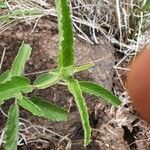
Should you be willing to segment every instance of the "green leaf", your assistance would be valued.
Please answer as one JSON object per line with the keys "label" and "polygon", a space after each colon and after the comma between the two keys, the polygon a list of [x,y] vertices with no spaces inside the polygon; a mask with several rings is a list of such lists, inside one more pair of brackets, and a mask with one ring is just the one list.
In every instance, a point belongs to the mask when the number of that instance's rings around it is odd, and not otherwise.
{"label": "green leaf", "polygon": [[35,115],[46,118],[50,120],[57,121],[62,121],[67,120],[68,112],[62,108],[55,105],[42,99],[42,98],[37,97],[33,97],[29,99],[30,98],[24,97],[20,100],[19,101],[19,105],[25,109],[29,111],[34,115]]}
{"label": "green leaf", "polygon": [[1,3],[0,1],[0,9],[7,8],[7,7],[6,3],[2,1]]}
{"label": "green leaf", "polygon": [[18,134],[19,130],[18,132],[19,128],[19,109],[17,104],[13,104],[10,108],[8,113],[8,117],[6,126],[5,131],[5,145],[4,143],[5,150],[17,150]]}
{"label": "green leaf", "polygon": [[149,11],[150,13],[150,0],[141,0],[140,4],[143,11]]}
{"label": "green leaf", "polygon": [[55,0],[56,7],[58,16],[58,25],[60,37],[60,42],[59,46],[60,52],[58,60],[59,62],[59,66],[61,67],[65,67],[73,65],[74,61],[74,44],[72,24],[69,5],[68,2],[68,0]]}
{"label": "green leaf", "polygon": [[1,20],[4,21],[9,21],[11,19],[16,19],[14,20],[21,19],[21,17],[35,15],[39,15],[43,14],[43,11],[39,10],[41,9],[29,8],[24,8],[22,9],[16,9],[11,11],[10,13],[3,15],[0,16],[0,22]]}
{"label": "green leaf", "polygon": [[74,75],[74,71],[73,68],[74,70],[73,66],[66,66],[68,67],[64,67],[60,68],[60,73],[63,78],[64,79],[70,77]]}
{"label": "green leaf", "polygon": [[88,110],[86,105],[85,100],[82,95],[82,90],[81,92],[80,86],[78,82],[78,80],[70,79],[69,78],[68,87],[70,91],[74,97],[77,107],[79,111],[82,123],[82,124],[84,131],[84,144],[85,146],[89,144],[90,143],[91,135],[91,128],[89,123],[89,119]]}
{"label": "green leaf", "polygon": [[10,80],[11,76],[11,74],[10,70],[8,70],[4,72],[0,77],[0,84],[5,82],[9,80]]}
{"label": "green leaf", "polygon": [[4,100],[15,97],[15,96],[21,92],[26,93],[28,93],[32,91],[32,85],[31,87],[29,79],[22,77],[15,77],[11,78],[11,80],[4,83],[0,84],[0,103],[3,103],[4,101]]}
{"label": "green leaf", "polygon": [[39,89],[44,89],[49,87],[57,83],[61,78],[59,71],[59,70],[56,69],[48,73],[43,74],[38,77],[37,78],[34,83],[34,86]]}
{"label": "green leaf", "polygon": [[104,99],[105,100],[106,100],[112,104],[117,107],[122,104],[121,103],[121,102],[119,98],[106,89],[101,86],[101,85],[88,81],[80,81],[79,83],[82,90],[84,92],[88,93],[93,94]]}
{"label": "green leaf", "polygon": [[94,64],[92,63],[90,64],[85,64],[81,66],[78,66],[74,67],[74,73],[80,72],[88,69],[94,66]]}
{"label": "green leaf", "polygon": [[12,65],[12,69],[11,70],[12,76],[21,76],[24,70],[25,64],[29,59],[30,57],[32,48],[27,44],[23,43],[22,44],[16,57]]}
{"label": "green leaf", "polygon": [[39,15],[43,13],[44,12],[40,9],[34,8],[24,8],[20,9],[21,8],[13,10],[10,14],[12,17],[15,16],[28,16]]}

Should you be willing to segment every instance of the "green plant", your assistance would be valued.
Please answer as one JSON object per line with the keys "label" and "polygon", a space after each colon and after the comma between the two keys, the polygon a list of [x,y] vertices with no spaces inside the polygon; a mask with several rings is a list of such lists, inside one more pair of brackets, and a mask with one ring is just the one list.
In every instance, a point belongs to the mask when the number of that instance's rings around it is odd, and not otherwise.
{"label": "green plant", "polygon": [[0,17],[0,22],[4,22],[3,21],[7,22],[11,21],[15,19],[15,20],[19,20],[24,17],[26,16],[27,17],[34,16],[32,17],[36,16],[43,15],[43,11],[37,8],[21,8],[21,9],[16,7],[11,10],[12,11],[7,11],[8,7],[6,3],[7,2],[1,1],[0,2],[0,10],[3,9],[7,10],[6,11],[5,14],[1,14]]}
{"label": "green plant", "polygon": [[140,0],[140,6],[142,11],[145,12],[147,11],[148,13],[150,10],[150,1],[148,0]]}
{"label": "green plant", "polygon": [[23,75],[24,67],[26,62],[30,57],[31,52],[31,48],[29,45],[22,43],[22,44],[16,57],[12,65],[11,70],[8,70],[1,75],[0,78],[0,103],[1,105],[7,100],[11,98],[15,98],[14,102],[10,108],[8,113],[8,117],[6,126],[5,131],[5,137],[4,142],[5,140],[4,146],[6,150],[15,150],[17,149],[17,145],[19,130],[19,106],[20,106],[32,113],[34,115],[35,115],[49,119],[49,120],[58,121],[66,120],[68,115],[68,112],[64,110],[64,109],[54,105],[54,104],[48,102],[39,97],[32,97],[30,98],[23,95],[26,93],[32,92],[34,88],[32,87],[34,86],[30,85],[30,81],[28,78],[21,76]]}
{"label": "green plant", "polygon": [[89,119],[88,110],[86,105],[85,100],[82,94],[83,92],[93,94],[99,97],[99,96],[103,98],[111,103],[115,106],[118,107],[121,103],[121,101],[117,97],[107,90],[102,87],[102,86],[92,82],[86,81],[78,81],[78,80],[74,78],[74,74],[81,71],[85,70],[93,66],[93,64],[87,64],[80,66],[76,66],[74,63],[74,47],[73,30],[69,6],[67,0],[55,0],[56,8],[57,8],[58,20],[58,25],[60,37],[59,51],[60,51],[58,58],[58,67],[55,69],[39,76],[35,81],[33,86],[39,89],[44,89],[55,84],[62,84],[68,86],[69,91],[71,92],[73,96],[81,117],[82,124],[84,131],[84,144],[85,146],[89,144],[90,143],[91,135],[91,128],[89,123]]}
{"label": "green plant", "polygon": [[76,66],[74,63],[74,47],[73,30],[69,6],[67,0],[55,0],[58,16],[58,23],[60,38],[60,44],[59,48],[60,52],[58,58],[58,66],[57,68],[39,76],[35,81],[33,85],[30,84],[30,80],[27,78],[22,76],[24,70],[24,66],[26,62],[29,58],[31,53],[31,47],[28,45],[23,43],[12,65],[11,69],[3,73],[0,77],[0,104],[4,104],[5,100],[12,98],[16,98],[10,109],[8,113],[8,118],[5,130],[5,150],[17,150],[17,144],[19,128],[19,106],[20,106],[29,111],[34,115],[57,121],[66,120],[67,118],[68,112],[61,108],[43,100],[42,98],[37,97],[33,97],[29,98],[23,95],[33,91],[33,89],[44,89],[49,87],[55,84],[61,84],[66,85],[73,96],[81,117],[82,124],[84,131],[84,145],[86,146],[90,143],[91,135],[91,128],[89,122],[88,108],[87,107],[83,96],[83,92],[92,94],[101,97],[112,104],[117,107],[122,103],[117,97],[107,90],[100,85],[89,81],[79,81],[74,78],[74,74],[81,71],[85,70],[93,66],[93,64],[87,64],[80,66]]}
{"label": "green plant", "polygon": [[[22,16],[29,16],[33,15],[31,16],[37,15],[41,15],[42,13],[43,12],[37,9],[32,8],[34,9],[24,8],[22,9],[15,9],[9,13],[7,14],[1,15],[0,18],[0,22],[3,21],[10,21],[15,18],[16,19],[22,18]],[[7,6],[5,4],[1,3],[0,4],[0,8],[7,8]]]}
{"label": "green plant", "polygon": [[0,4],[0,9],[7,8],[7,6],[4,1],[1,1]]}

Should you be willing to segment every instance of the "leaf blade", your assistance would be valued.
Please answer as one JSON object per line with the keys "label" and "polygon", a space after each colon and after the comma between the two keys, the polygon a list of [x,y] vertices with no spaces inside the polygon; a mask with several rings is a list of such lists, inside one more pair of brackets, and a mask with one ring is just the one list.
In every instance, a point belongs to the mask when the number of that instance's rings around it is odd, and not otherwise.
{"label": "leaf blade", "polygon": [[89,63],[91,64],[86,64],[79,66],[75,66],[74,69],[74,73],[77,73],[88,69],[94,66],[94,63]]}
{"label": "leaf blade", "polygon": [[70,9],[68,4],[68,0],[55,0],[56,7],[58,16],[58,27],[60,36],[60,40],[59,47],[60,51],[58,60],[60,68],[61,67],[65,67],[70,66],[74,64],[74,43],[72,25],[71,17],[70,13]]}
{"label": "leaf blade", "polygon": [[19,105],[25,109],[29,111],[34,115],[46,118],[50,120],[57,121],[62,121],[67,119],[68,113],[67,111],[62,108],[55,105],[42,99],[42,98],[37,97],[33,97],[29,99],[30,98],[24,97],[20,100],[19,101]]}
{"label": "leaf blade", "polygon": [[34,86],[39,89],[44,89],[49,87],[50,86],[54,85],[55,84],[60,80],[61,80],[61,76],[60,75],[59,70],[56,69],[52,71],[41,75],[37,77],[37,78],[34,82]]}
{"label": "leaf blade", "polygon": [[113,94],[109,91],[101,86],[101,85],[88,81],[79,81],[79,83],[83,92],[84,92],[95,95],[99,97],[101,97],[106,100],[112,104],[116,107],[117,107],[122,104],[121,103],[121,102],[118,97]]}
{"label": "leaf blade", "polygon": [[18,134],[19,130],[18,132],[19,128],[19,109],[17,104],[13,104],[10,108],[10,109],[8,113],[8,119],[6,124],[5,133],[5,142],[4,146],[6,150],[17,150]]}
{"label": "leaf blade", "polygon": [[26,93],[28,93],[32,91],[32,85],[31,87],[29,79],[22,77],[15,77],[11,78],[11,80],[4,83],[0,84],[0,101],[1,105],[4,101],[4,100],[15,97],[15,96],[21,92]]}
{"label": "leaf blade", "polygon": [[8,70],[4,72],[0,77],[0,83],[3,83],[7,81],[11,78],[11,74],[10,70]]}
{"label": "leaf blade", "polygon": [[23,8],[21,9],[15,9],[10,12],[11,13],[5,14],[0,16],[0,21],[8,21],[13,20],[15,19],[13,18],[18,19],[23,16],[29,16],[34,15],[34,16],[43,14],[41,13],[43,12],[39,9],[31,8]]}
{"label": "leaf blade", "polygon": [[19,49],[19,51],[12,65],[12,69],[11,70],[12,76],[21,76],[24,70],[25,64],[29,59],[30,57],[32,48],[27,44],[25,44],[24,41]]}
{"label": "leaf blade", "polygon": [[140,3],[141,7],[143,11],[150,11],[150,1],[148,0],[141,0]]}
{"label": "leaf blade", "polygon": [[84,131],[84,145],[86,146],[90,143],[91,135],[91,129],[89,121],[89,117],[86,104],[85,101],[85,100],[82,95],[82,90],[81,92],[80,86],[78,82],[78,80],[70,79],[69,78],[68,87],[70,91],[74,97],[75,101],[79,111],[82,123],[82,124]]}

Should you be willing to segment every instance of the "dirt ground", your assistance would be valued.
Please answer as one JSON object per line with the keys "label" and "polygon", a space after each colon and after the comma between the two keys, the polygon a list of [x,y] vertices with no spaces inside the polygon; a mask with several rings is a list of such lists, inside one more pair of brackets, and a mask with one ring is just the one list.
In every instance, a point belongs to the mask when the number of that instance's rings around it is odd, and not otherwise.
{"label": "dirt ground", "polygon": [[[63,107],[70,111],[70,115],[67,122],[52,122],[45,119],[35,117],[31,114],[22,109],[20,115],[21,119],[20,132],[23,140],[18,148],[20,150],[63,150],[67,149],[74,150],[83,150],[83,130],[81,124],[80,118],[72,97],[65,87],[61,86],[54,86],[44,90],[35,91],[30,95],[38,95]],[[90,95],[85,95],[86,98],[90,116],[90,122],[92,129],[92,139],[91,143],[86,149],[91,150],[150,150],[150,133],[148,125],[138,117],[137,113],[127,105],[125,105],[118,110]],[[27,62],[25,74],[30,77],[32,82],[42,71],[56,67],[56,58],[58,50],[58,42],[59,42],[57,26],[50,18],[44,18],[39,21],[35,30],[31,33],[34,24],[19,24],[7,30],[0,35],[0,59],[2,55],[3,49],[6,48],[6,52],[2,68],[1,73],[10,67],[15,56],[22,41],[30,44],[33,49],[31,59]],[[113,67],[119,58],[120,54],[116,53],[112,45],[103,37],[99,35],[99,44],[92,45],[81,40],[80,38],[76,37],[76,63],[81,64],[91,62],[95,62],[95,66],[88,71],[76,75],[76,78],[93,80],[102,84],[110,90],[113,90],[114,86],[120,86],[115,79],[115,74]],[[6,117],[1,112],[0,117],[0,129],[2,130],[5,125]],[[2,108],[4,112],[7,112],[11,102],[3,104]],[[124,124],[120,124],[124,118],[126,119]]]}

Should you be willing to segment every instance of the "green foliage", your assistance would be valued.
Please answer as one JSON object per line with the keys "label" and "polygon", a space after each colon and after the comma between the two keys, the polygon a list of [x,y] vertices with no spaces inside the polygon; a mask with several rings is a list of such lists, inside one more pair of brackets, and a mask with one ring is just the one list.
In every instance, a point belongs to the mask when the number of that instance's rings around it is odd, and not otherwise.
{"label": "green foliage", "polygon": [[1,1],[0,4],[0,9],[7,8],[7,6],[5,2],[3,1]]}
{"label": "green foliage", "polygon": [[23,43],[22,44],[16,57],[12,65],[12,67],[11,72],[12,76],[21,76],[23,74],[25,63],[29,60],[31,53],[32,48],[27,44]]}
{"label": "green foliage", "polygon": [[94,64],[86,64],[78,67],[74,67],[74,73],[83,71],[88,69],[94,66]]}
{"label": "green foliage", "polygon": [[140,4],[142,11],[145,11],[150,12],[150,0],[141,0],[140,3]]}
{"label": "green foliage", "polygon": [[[34,115],[41,117],[47,118],[47,119],[55,121],[59,121],[66,120],[69,113],[62,108],[57,106],[38,97],[29,98],[23,95],[33,91],[35,89],[44,89],[56,84],[62,84],[67,85],[69,90],[72,94],[80,114],[82,124],[84,131],[84,144],[85,148],[90,142],[91,136],[91,127],[90,127],[88,110],[82,92],[93,94],[104,99],[108,102],[112,103],[112,104],[117,107],[122,103],[119,99],[110,92],[101,86],[95,83],[87,81],[79,81],[74,78],[74,74],[81,71],[85,70],[93,66],[93,64],[88,64],[77,67],[74,63],[74,50],[73,29],[71,21],[70,9],[67,0],[55,0],[58,16],[58,24],[60,36],[60,52],[58,58],[58,68],[41,75],[35,80],[33,85],[30,84],[30,80],[28,78],[22,77],[24,72],[25,64],[29,59],[31,54],[31,47],[23,42],[16,57],[12,65],[12,68],[4,73],[0,77],[0,104],[4,103],[4,101],[11,98],[15,98],[15,103],[10,109],[8,114],[8,118],[6,130],[5,134],[6,138],[5,149],[8,150],[17,150],[18,125],[18,118],[19,114],[18,103],[22,107],[30,112]],[[15,11],[17,12],[12,12],[11,16],[15,15],[19,15],[20,11]],[[10,19],[10,14],[8,18]]]}
{"label": "green foliage", "polygon": [[89,117],[86,104],[84,99],[82,95],[82,90],[81,92],[80,86],[78,82],[78,80],[75,80],[71,78],[71,79],[68,80],[68,87],[74,98],[80,114],[82,120],[82,124],[84,131],[84,136],[85,136],[84,140],[84,144],[85,146],[89,144],[90,143],[91,133],[91,128],[89,122]]}
{"label": "green foliage", "polygon": [[36,88],[40,89],[44,89],[57,83],[61,78],[60,73],[58,69],[52,71],[41,75],[35,80],[34,85]]}
{"label": "green foliage", "polygon": [[[12,66],[11,70],[8,70],[1,75],[0,78],[0,105],[2,105],[3,104],[5,100],[7,100],[11,98],[15,98],[15,104],[13,104],[8,113],[8,118],[5,133],[5,145],[4,145],[6,150],[17,150],[18,133],[19,111],[18,104],[35,115],[46,118],[50,120],[59,121],[66,120],[69,113],[62,108],[54,105],[54,104],[47,102],[42,99],[37,97],[33,98],[28,98],[22,95],[25,93],[26,94],[32,91],[36,87],[30,84],[30,80],[26,77],[22,77],[23,75],[25,65],[26,61],[28,61],[30,57],[31,52],[31,48],[28,44],[22,43],[22,44],[16,57],[12,65]],[[45,85],[46,81],[45,82],[45,75],[43,75],[39,77],[36,83]],[[55,76],[53,77],[58,78],[56,77],[56,73],[54,70],[53,72]],[[48,86],[52,85],[48,80]],[[40,88],[38,85],[36,88]],[[51,83],[54,82],[52,79]],[[48,79],[49,75],[46,79]],[[43,80],[42,78],[44,76]]]}
{"label": "green foliage", "polygon": [[60,42],[59,47],[60,51],[59,58],[59,66],[61,67],[65,67],[73,65],[74,59],[74,44],[73,35],[72,24],[70,15],[70,11],[68,3],[68,0],[55,0],[56,7],[57,11],[58,19],[58,25],[60,37]]}
{"label": "green foliage", "polygon": [[87,69],[93,66],[93,64],[88,64],[81,66],[76,67],[74,63],[74,46],[73,35],[73,31],[70,12],[68,2],[67,0],[55,0],[56,8],[57,8],[58,20],[58,25],[60,37],[60,41],[59,48],[60,51],[58,59],[58,64],[57,73],[50,72],[39,76],[36,80],[34,84],[34,86],[40,89],[43,89],[55,84],[62,80],[62,81],[66,83],[63,84],[67,84],[69,90],[72,94],[74,98],[81,117],[82,124],[84,131],[84,144],[85,146],[89,144],[90,142],[91,134],[91,130],[89,122],[89,117],[87,109],[84,98],[83,99],[81,88],[85,92],[89,93],[94,94],[99,97],[100,96],[106,100],[110,102],[115,106],[120,106],[121,102],[118,98],[104,88],[99,85],[93,83],[87,82],[80,82],[80,83],[76,80],[72,78],[76,72],[79,72]]}
{"label": "green foliage", "polygon": [[[0,21],[7,21],[11,20],[15,18],[15,19],[19,18],[23,16],[28,16],[33,15],[31,16],[36,15],[42,14],[41,10],[37,9],[32,8],[34,9],[29,8],[25,8],[23,9],[15,9],[10,12],[10,13],[3,15],[0,16]],[[5,6],[2,8],[7,8]]]}
{"label": "green foliage", "polygon": [[62,121],[67,119],[68,113],[67,111],[62,108],[55,105],[51,103],[46,101],[39,97],[34,97],[30,98],[30,99],[26,97],[21,97],[23,98],[19,100],[19,105],[30,112],[34,115],[49,119],[49,120],[58,121]]}
{"label": "green foliage", "polygon": [[6,126],[5,131],[5,142],[4,146],[6,150],[17,150],[18,135],[19,125],[19,109],[17,104],[13,104],[10,108],[8,113],[8,117]]}
{"label": "green foliage", "polygon": [[4,72],[0,77],[0,83],[3,83],[7,81],[11,78],[11,74],[10,70],[8,70]]}
{"label": "green foliage", "polygon": [[26,93],[28,93],[32,91],[32,85],[31,87],[29,79],[22,77],[13,77],[11,80],[4,83],[0,84],[0,102],[2,102],[7,99],[13,98],[18,94],[21,92]]}
{"label": "green foliage", "polygon": [[121,102],[118,97],[117,97],[113,94],[104,88],[100,85],[92,82],[86,81],[80,81],[79,83],[81,87],[82,91],[86,92],[84,93],[89,93],[94,95],[100,97],[109,102],[115,106],[117,107],[122,104],[121,103]]}

